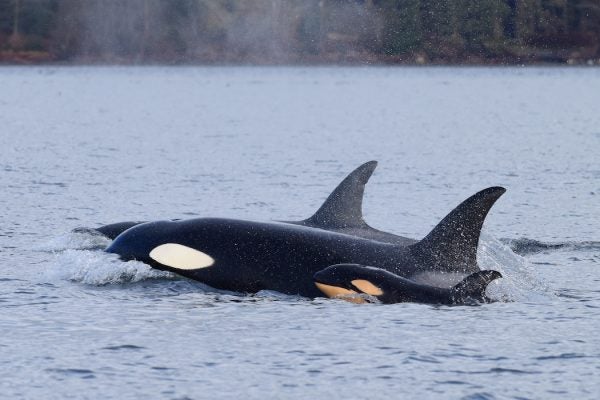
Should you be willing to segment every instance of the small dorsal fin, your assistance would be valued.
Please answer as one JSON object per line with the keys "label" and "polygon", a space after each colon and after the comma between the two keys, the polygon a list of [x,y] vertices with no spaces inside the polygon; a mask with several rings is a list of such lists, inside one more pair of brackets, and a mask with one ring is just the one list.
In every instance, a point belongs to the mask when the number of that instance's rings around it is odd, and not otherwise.
{"label": "small dorsal fin", "polygon": [[492,270],[483,270],[469,275],[451,289],[452,300],[456,303],[461,303],[468,299],[479,301],[489,301],[486,295],[486,288],[494,279],[502,278],[502,274],[500,272]]}
{"label": "small dorsal fin", "polygon": [[411,252],[429,264],[431,268],[447,272],[474,272],[479,270],[476,260],[478,243],[485,217],[495,202],[507,190],[500,187],[490,187],[479,192],[464,201],[447,215],[426,237],[419,242],[411,246]]}
{"label": "small dorsal fin", "polygon": [[371,176],[377,165],[377,161],[369,161],[356,169],[345,178],[329,196],[325,202],[313,216],[299,223],[308,226],[326,229],[339,228],[348,228],[367,227],[362,216],[362,205],[365,186]]}

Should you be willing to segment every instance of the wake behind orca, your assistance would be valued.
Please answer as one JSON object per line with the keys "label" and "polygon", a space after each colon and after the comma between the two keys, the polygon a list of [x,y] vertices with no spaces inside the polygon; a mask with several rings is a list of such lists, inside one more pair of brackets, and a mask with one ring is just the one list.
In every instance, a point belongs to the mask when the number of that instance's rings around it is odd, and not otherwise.
{"label": "wake behind orca", "polygon": [[484,219],[495,201],[506,191],[502,187],[493,187],[482,190],[466,200],[452,211],[423,239],[419,241],[376,230],[368,225],[362,217],[362,201],[365,187],[377,164],[373,161],[364,164],[351,173],[334,191],[312,217],[302,221],[269,223],[217,218],[205,218],[148,222],[125,222],[102,227],[97,230],[114,240],[105,251],[118,254],[123,260],[139,260],[161,270],[171,271],[219,289],[251,293],[263,290],[273,290],[288,294],[315,297],[323,295],[312,279],[316,273],[336,264],[356,264],[372,266],[391,273],[416,285],[431,287],[451,288],[468,276],[480,271],[476,258],[478,242]]}

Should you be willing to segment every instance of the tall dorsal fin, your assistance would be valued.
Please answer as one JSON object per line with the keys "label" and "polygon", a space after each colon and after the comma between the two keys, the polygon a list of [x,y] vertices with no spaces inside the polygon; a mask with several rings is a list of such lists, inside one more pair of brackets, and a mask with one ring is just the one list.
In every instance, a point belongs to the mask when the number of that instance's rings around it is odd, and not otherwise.
{"label": "tall dorsal fin", "polygon": [[377,165],[377,161],[369,161],[356,169],[347,176],[328,197],[324,203],[313,216],[301,222],[301,224],[309,226],[327,229],[336,228],[346,228],[367,227],[362,216],[362,205],[365,186],[371,176]]}
{"label": "tall dorsal fin", "polygon": [[476,259],[479,239],[484,220],[494,203],[507,190],[501,187],[490,187],[479,192],[464,201],[447,215],[426,237],[419,242],[411,246],[411,251],[416,256],[423,259],[433,269],[449,272],[475,272],[479,270]]}

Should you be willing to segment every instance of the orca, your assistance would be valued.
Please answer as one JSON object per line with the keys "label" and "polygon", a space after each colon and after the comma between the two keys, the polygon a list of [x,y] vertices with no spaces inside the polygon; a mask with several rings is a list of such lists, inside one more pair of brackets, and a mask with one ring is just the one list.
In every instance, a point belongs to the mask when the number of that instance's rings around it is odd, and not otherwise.
{"label": "orca", "polygon": [[86,233],[94,235],[100,235],[104,236],[109,239],[113,240],[119,235],[126,230],[132,227],[141,224],[147,221],[124,221],[122,222],[114,223],[102,226],[95,228],[91,228],[81,227],[73,229],[73,232],[78,233]]}
{"label": "orca", "polygon": [[288,294],[315,298],[323,295],[313,282],[313,274],[333,265],[350,263],[377,267],[419,284],[448,288],[454,286],[468,275],[479,272],[476,257],[480,232],[485,218],[494,203],[506,191],[502,187],[489,187],[470,197],[452,211],[422,240],[417,241],[377,230],[366,224],[362,216],[362,199],[365,186],[377,163],[369,162],[358,168],[342,182],[313,216],[303,221],[281,222],[262,222],[217,218],[155,221],[132,225],[118,235],[105,251],[119,255],[124,260],[139,260],[155,268],[172,272],[201,282],[218,289],[252,293],[262,290],[273,290]]}
{"label": "orca", "polygon": [[287,223],[327,230],[373,240],[405,246],[416,243],[417,240],[378,230],[370,226],[364,221],[362,207],[365,187],[377,166],[377,161],[370,161],[360,166],[353,171],[336,187],[316,213],[309,218],[301,221],[286,221]]}
{"label": "orca", "polygon": [[[377,161],[370,161],[363,164],[350,173],[334,190],[314,215],[307,219],[299,221],[279,221],[285,223],[323,229],[334,232],[343,233],[368,239],[403,245],[415,244],[417,240],[378,230],[369,226],[362,217],[362,206],[365,187],[377,165]],[[110,224],[95,228],[77,228],[73,231],[103,235],[112,240],[129,228],[148,221],[125,221]]]}
{"label": "orca", "polygon": [[367,303],[371,297],[382,303],[387,304],[410,302],[450,305],[482,303],[492,302],[485,292],[488,285],[494,280],[503,277],[499,272],[491,270],[480,271],[469,275],[456,285],[450,288],[444,288],[428,285],[420,284],[385,270],[378,268],[354,264],[341,264],[331,266],[314,274],[315,285],[326,295],[331,298],[339,298],[356,303]]}

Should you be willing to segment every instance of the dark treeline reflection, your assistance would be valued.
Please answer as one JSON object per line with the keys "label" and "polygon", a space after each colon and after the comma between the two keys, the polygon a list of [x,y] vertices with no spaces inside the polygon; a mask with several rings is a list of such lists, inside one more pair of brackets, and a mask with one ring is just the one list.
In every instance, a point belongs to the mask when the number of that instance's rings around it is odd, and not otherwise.
{"label": "dark treeline reflection", "polygon": [[55,61],[137,63],[302,63],[359,62],[457,63],[600,62],[600,0],[168,0],[0,0],[0,61],[17,62]]}

